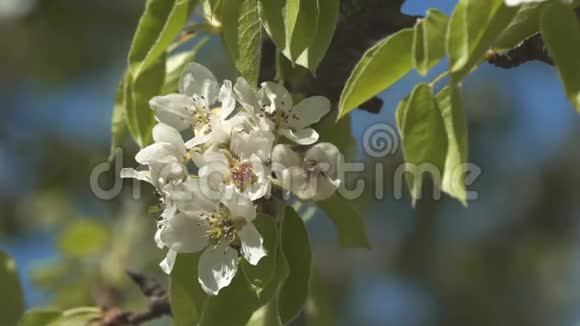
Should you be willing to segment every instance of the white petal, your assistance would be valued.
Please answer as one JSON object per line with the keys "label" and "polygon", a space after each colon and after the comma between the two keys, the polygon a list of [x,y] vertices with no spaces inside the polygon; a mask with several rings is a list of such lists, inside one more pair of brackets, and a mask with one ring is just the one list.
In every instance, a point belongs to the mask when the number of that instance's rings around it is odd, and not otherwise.
{"label": "white petal", "polygon": [[200,145],[205,143],[210,139],[211,135],[212,134],[204,134],[206,135],[197,136],[189,140],[185,143],[185,147],[189,149]]}
{"label": "white petal", "polygon": [[177,254],[176,252],[172,250],[168,250],[166,257],[159,265],[162,271],[167,274],[170,274],[174,266]]}
{"label": "white petal", "polygon": [[221,119],[223,120],[227,119],[235,109],[236,103],[233,92],[232,85],[231,81],[225,80],[219,92],[218,98],[221,103],[221,113],[220,111]]}
{"label": "white petal", "polygon": [[305,155],[305,162],[307,162],[307,165],[315,165],[316,169],[322,172],[326,175],[332,177],[330,178],[335,178],[337,174],[337,166],[341,158],[341,154],[337,147],[330,143],[320,143],[315,145],[308,150]]}
{"label": "white petal", "polygon": [[193,62],[186,65],[186,66],[179,82],[179,92],[193,98],[197,106],[201,106],[207,109],[212,104],[213,104],[218,94],[218,83],[215,77],[211,71],[205,67],[197,63]]}
{"label": "white petal", "polygon": [[161,230],[160,235],[160,240],[170,249],[179,253],[190,253],[200,251],[208,245],[208,239],[205,234],[209,228],[209,226],[205,220],[179,213],[170,218]]}
{"label": "white petal", "polygon": [[312,198],[315,194],[315,188],[310,187],[310,182],[309,177],[304,169],[297,167],[292,167],[283,171],[281,179],[282,183],[282,187],[289,190],[293,193],[297,195],[301,199],[308,199]]}
{"label": "white petal", "polygon": [[163,96],[157,96],[152,98],[149,102],[150,107],[154,110],[158,121],[169,125],[181,131],[191,125],[194,111],[194,103],[192,99],[182,94],[178,94],[170,94]]}
{"label": "white petal", "polygon": [[184,179],[187,174],[187,168],[182,161],[178,161],[176,157],[172,156],[168,156],[161,161],[157,162],[153,162],[149,164],[150,168],[151,178],[152,182],[157,188],[162,187],[167,183],[171,181],[176,181]]}
{"label": "white petal", "polygon": [[293,166],[301,166],[301,158],[289,145],[285,144],[278,144],[273,148],[272,155],[272,162],[279,164],[287,168]]}
{"label": "white petal", "polygon": [[234,92],[237,99],[240,103],[248,112],[252,113],[258,109],[259,105],[257,96],[256,92],[252,86],[243,78],[239,77],[236,81],[234,88]]}
{"label": "white petal", "polygon": [[193,179],[189,179],[186,181],[163,189],[167,192],[167,197],[172,200],[180,211],[190,214],[195,214],[201,212],[211,212],[217,209],[218,204],[221,197],[220,193],[215,193],[207,191],[202,185],[202,181],[197,178]]}
{"label": "white petal", "polygon": [[214,248],[209,248],[204,251],[200,258],[198,265],[198,280],[203,290],[207,293],[213,295],[217,295],[221,289],[229,285],[233,279],[237,272],[238,262],[238,254],[234,249],[230,248],[228,244],[224,243]]}
{"label": "white petal", "polygon": [[293,104],[292,96],[285,87],[279,84],[272,82],[265,82],[261,84],[262,87],[259,92],[258,96],[260,101],[262,105],[267,105],[266,112],[271,114],[276,111],[288,112],[292,108]]}
{"label": "white petal", "polygon": [[237,233],[240,239],[241,243],[241,254],[249,263],[253,265],[257,265],[261,258],[268,254],[263,246],[263,238],[255,227],[252,223],[248,223]]}
{"label": "white petal", "polygon": [[164,242],[161,239],[161,232],[167,222],[166,220],[162,220],[157,223],[157,229],[154,236],[154,240],[156,244],[156,245],[159,249],[163,249],[165,246]]}
{"label": "white petal", "polygon": [[301,159],[297,153],[291,149],[290,145],[282,144],[278,144],[273,148],[272,155],[272,170],[278,178],[282,178],[281,172],[291,167],[298,167],[302,165]]}
{"label": "white petal", "polygon": [[233,218],[243,218],[248,221],[253,221],[256,216],[256,207],[248,197],[235,191],[234,187],[227,187],[224,192],[224,195],[222,199],[222,203],[228,208]]}
{"label": "white petal", "polygon": [[136,171],[135,169],[129,168],[123,168],[120,172],[120,177],[123,178],[132,178],[150,183],[152,183],[150,171]]}
{"label": "white petal", "polygon": [[284,136],[288,139],[300,145],[310,145],[314,143],[319,140],[319,135],[314,129],[310,128],[304,128],[306,129],[296,130],[296,131],[289,129],[280,129],[280,134]]}
{"label": "white petal", "polygon": [[318,96],[314,96],[305,99],[292,108],[291,112],[285,127],[288,128],[297,130],[302,129],[317,122],[330,111],[331,103],[326,97]]}
{"label": "white petal", "polygon": [[170,126],[162,123],[158,123],[160,124],[155,125],[152,132],[153,134],[153,138],[156,143],[161,143],[163,142],[173,144],[175,148],[180,154],[185,155],[186,151],[182,136],[177,130]]}
{"label": "white petal", "polygon": [[266,131],[256,130],[251,130],[249,133],[241,131],[233,133],[230,146],[231,151],[239,156],[242,160],[247,159],[252,155],[256,155],[264,162],[269,161],[275,137],[272,133]]}
{"label": "white petal", "polygon": [[314,185],[315,193],[311,199],[315,201],[325,200],[331,197],[336,191],[340,185],[340,180],[334,180],[327,176],[323,175],[318,175],[316,184]]}
{"label": "white petal", "polygon": [[257,177],[257,179],[247,191],[248,196],[250,200],[254,201],[260,198],[265,197],[269,197],[271,189],[271,179],[269,167],[267,165],[263,164],[261,159],[257,155],[253,154],[250,159],[254,173]]}
{"label": "white petal", "polygon": [[168,157],[174,157],[179,154],[174,146],[168,143],[154,143],[142,149],[136,154],[135,159],[138,163],[143,164],[148,164],[156,162],[168,162]]}

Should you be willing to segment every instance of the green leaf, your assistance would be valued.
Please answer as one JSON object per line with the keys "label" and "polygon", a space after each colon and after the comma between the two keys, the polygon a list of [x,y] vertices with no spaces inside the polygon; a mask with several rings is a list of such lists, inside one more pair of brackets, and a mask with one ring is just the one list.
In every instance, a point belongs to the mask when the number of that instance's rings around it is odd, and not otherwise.
{"label": "green leaf", "polygon": [[182,52],[168,57],[166,64],[166,74],[164,84],[162,88],[161,94],[176,93],[178,88],[178,83],[186,64],[195,61],[197,55],[201,48],[206,44],[210,37],[203,37],[188,51]]}
{"label": "green leaf", "polygon": [[313,265],[312,269],[309,287],[309,292],[307,302],[305,308],[305,316],[308,322],[308,325],[325,326],[333,326],[337,324],[334,311],[332,311],[331,306],[325,293],[320,275],[317,268]]}
{"label": "green leaf", "polygon": [[286,207],[281,227],[281,236],[280,243],[283,255],[286,259],[289,268],[289,272],[288,276],[280,289],[278,300],[278,306],[279,316],[283,325],[287,324],[297,316],[302,310],[304,306],[308,292],[308,287],[310,275],[311,261],[311,254],[309,240],[307,231],[303,221],[297,213],[290,207]]}
{"label": "green leaf", "polygon": [[550,53],[557,67],[567,95],[570,101],[575,107],[578,112],[580,112],[580,65],[579,61],[580,55],[580,25],[574,11],[570,8],[556,1],[545,8],[541,20],[541,31]]}
{"label": "green leaf", "polygon": [[445,125],[430,86],[426,84],[422,83],[414,88],[405,106],[399,106],[398,110],[404,110],[405,112],[397,112],[398,122],[403,124],[398,126],[402,140],[404,156],[406,161],[407,181],[414,204],[420,195],[421,178],[423,172],[429,172],[433,173],[433,178],[435,182],[441,181],[442,170],[444,172],[447,151],[448,147],[448,143]]}
{"label": "green leaf", "polygon": [[493,49],[499,51],[507,50],[515,47],[523,41],[538,32],[539,32],[539,25],[540,17],[544,3],[537,3],[533,4],[521,5],[517,12],[508,26],[499,36],[493,45]]}
{"label": "green leaf", "polygon": [[277,301],[273,300],[268,303],[255,312],[250,320],[245,326],[282,326],[279,321],[278,314],[276,307],[276,302]]}
{"label": "green leaf", "polygon": [[351,205],[348,200],[341,198],[337,193],[327,200],[317,202],[318,206],[323,210],[325,214],[334,224],[337,230],[339,241],[342,247],[347,248],[370,248],[363,219]]}
{"label": "green leaf", "polygon": [[402,134],[404,125],[405,125],[405,121],[407,110],[410,94],[400,101],[400,102],[396,110],[396,118],[397,126],[401,134]]}
{"label": "green leaf", "polygon": [[80,307],[67,310],[62,313],[60,317],[52,321],[45,326],[72,326],[89,325],[89,322],[99,320],[101,316],[101,309],[94,307]]}
{"label": "green leaf", "polygon": [[128,78],[125,82],[125,94],[124,99],[125,117],[128,128],[133,137],[139,146],[143,147],[152,142],[152,129],[155,124],[154,112],[150,108],[148,103],[151,98],[161,93],[161,89],[164,83],[165,71],[165,55],[162,55],[154,64],[150,66],[134,79]]}
{"label": "green leaf", "polygon": [[292,0],[286,2],[286,47],[283,52],[294,63],[302,53],[312,42],[317,32],[319,12],[318,1],[310,0]]}
{"label": "green leaf", "polygon": [[420,74],[424,75],[440,61],[446,55],[445,46],[446,32],[448,21],[448,17],[440,11],[435,9],[429,9],[425,18],[417,23],[415,27],[413,46],[414,63],[417,70]]}
{"label": "green leaf", "polygon": [[4,299],[0,307],[0,316],[3,325],[16,325],[23,314],[24,310],[24,301],[16,268],[15,261],[9,256],[0,250],[0,293]]}
{"label": "green leaf", "polygon": [[447,51],[449,58],[449,69],[454,80],[460,80],[466,76],[474,67],[484,60],[484,54],[492,45],[498,36],[509,24],[517,11],[517,7],[506,7],[503,0],[489,0],[485,1],[477,0],[461,0],[457,5],[453,12],[448,25],[447,34]]}
{"label": "green leaf", "polygon": [[467,163],[468,153],[468,137],[464,111],[462,105],[460,86],[452,82],[438,93],[436,97],[438,106],[441,112],[448,138],[448,148],[445,163],[445,168],[441,187],[444,192],[457,199],[465,206],[467,206],[467,196],[465,186],[465,171],[464,164]]}
{"label": "green leaf", "polygon": [[210,13],[213,17],[214,14],[215,16],[218,9],[222,4],[223,0],[207,0],[208,5],[209,7]]}
{"label": "green leaf", "polygon": [[134,80],[148,67],[156,62],[165,52],[168,47],[179,34],[182,28],[188,19],[191,8],[195,7],[197,0],[148,0],[146,4],[145,10],[138,24],[131,46],[128,57],[129,67],[130,72]]}
{"label": "green leaf", "polygon": [[33,309],[26,312],[18,324],[18,326],[45,326],[58,319],[62,315],[61,311],[53,309]]}
{"label": "green leaf", "polygon": [[120,82],[116,93],[115,100],[113,108],[111,130],[112,135],[111,148],[110,153],[109,160],[113,160],[115,154],[115,150],[123,145],[126,139],[127,135],[127,126],[125,122],[125,118],[124,99],[125,92],[124,91],[124,84],[127,77],[127,73],[124,73],[123,77]]}
{"label": "green leaf", "polygon": [[257,0],[228,0],[223,3],[223,36],[227,47],[234,62],[236,68],[243,77],[247,79],[250,84],[256,85],[258,80],[261,54],[261,26]]}
{"label": "green leaf", "polygon": [[199,326],[235,326],[244,325],[249,321],[253,314],[260,306],[259,298],[254,290],[246,280],[242,273],[238,272],[232,281],[230,285],[220,290],[218,296],[208,296],[205,303]]}
{"label": "green leaf", "polygon": [[61,234],[59,238],[59,250],[66,256],[76,258],[82,258],[96,255],[104,251],[108,244],[109,238],[109,233],[105,225],[94,220],[88,219],[79,219],[67,226]]}
{"label": "green leaf", "polygon": [[339,113],[338,118],[343,117],[359,105],[371,98],[378,93],[390,87],[409,72],[413,67],[412,49],[414,29],[406,28],[388,37],[377,44],[367,51],[355,67],[346,83],[341,95],[339,103]]}
{"label": "green leaf", "polygon": [[276,46],[282,50],[286,47],[286,34],[284,22],[284,16],[285,0],[258,0],[258,7],[262,24],[264,28]]}
{"label": "green leaf", "polygon": [[276,266],[277,241],[276,226],[275,227],[274,217],[260,213],[253,222],[254,225],[262,236],[264,240],[264,246],[268,254],[260,260],[257,266],[253,266],[244,259],[240,261],[241,268],[248,282],[254,286],[259,294],[274,278]]}
{"label": "green leaf", "polygon": [[173,319],[176,326],[188,326],[197,324],[202,314],[203,306],[207,296],[199,284],[197,276],[197,271],[200,252],[193,254],[178,254],[174,266],[170,275],[170,299]]}
{"label": "green leaf", "polygon": [[316,29],[316,33],[313,38],[310,44],[298,58],[296,63],[307,68],[314,73],[319,64],[322,60],[331,43],[335,31],[339,10],[339,0],[317,0],[319,9],[318,25]]}

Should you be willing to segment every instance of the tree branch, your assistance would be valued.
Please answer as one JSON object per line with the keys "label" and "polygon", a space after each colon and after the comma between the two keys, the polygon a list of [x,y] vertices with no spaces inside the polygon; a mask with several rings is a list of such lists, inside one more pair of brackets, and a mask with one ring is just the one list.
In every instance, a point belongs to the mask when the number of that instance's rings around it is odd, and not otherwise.
{"label": "tree branch", "polygon": [[553,61],[549,55],[548,51],[540,34],[534,34],[516,47],[505,52],[500,53],[493,51],[489,51],[487,55],[489,63],[495,66],[506,69],[514,68],[530,61],[540,61],[553,66]]}
{"label": "tree branch", "polygon": [[[525,63],[532,61],[540,61],[550,65],[554,64],[542,37],[538,32],[524,41],[516,47],[505,52],[500,53],[493,51],[489,51],[487,55],[488,62],[493,65],[501,68],[508,69],[513,68]],[[575,9],[576,16],[580,19],[580,7]]]}
{"label": "tree branch", "polygon": [[136,283],[145,296],[149,298],[150,302],[145,310],[137,312],[123,311],[118,308],[104,308],[101,326],[135,326],[140,325],[145,322],[171,315],[171,308],[168,296],[166,292],[157,281],[137,272],[127,271],[128,276]]}

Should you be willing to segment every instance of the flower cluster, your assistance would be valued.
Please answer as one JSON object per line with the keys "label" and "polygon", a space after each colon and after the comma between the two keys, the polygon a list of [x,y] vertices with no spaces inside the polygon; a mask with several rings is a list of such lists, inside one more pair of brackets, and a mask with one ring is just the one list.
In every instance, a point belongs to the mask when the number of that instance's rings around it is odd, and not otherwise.
{"label": "flower cluster", "polygon": [[[220,84],[208,69],[198,63],[190,63],[179,80],[179,93],[155,97],[149,101],[159,123],[153,129],[153,143],[139,151],[135,158],[138,163],[147,166],[147,170],[122,169],[121,177],[138,179],[151,183],[159,193],[164,208],[159,220],[155,240],[159,247],[168,249],[166,258],[159,264],[165,273],[170,273],[178,253],[202,252],[198,266],[198,281],[207,293],[214,295],[230,284],[237,271],[240,256],[255,266],[266,254],[262,237],[252,222],[257,216],[256,200],[271,197],[271,187],[276,187],[303,200],[321,200],[333,195],[340,183],[337,177],[337,163],[341,154],[334,145],[327,143],[316,143],[320,135],[310,127],[330,111],[330,100],[319,96],[309,97],[294,105],[292,96],[284,87],[272,82],[264,82],[258,91],[241,77],[233,84],[227,80]],[[191,139],[184,142],[184,135]]]}

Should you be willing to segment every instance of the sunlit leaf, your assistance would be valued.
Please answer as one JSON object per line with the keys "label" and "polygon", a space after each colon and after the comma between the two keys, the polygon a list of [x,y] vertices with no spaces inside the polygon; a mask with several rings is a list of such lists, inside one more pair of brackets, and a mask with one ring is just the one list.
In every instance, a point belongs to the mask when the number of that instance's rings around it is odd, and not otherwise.
{"label": "sunlit leaf", "polygon": [[146,4],[145,10],[138,24],[130,49],[128,59],[130,72],[134,79],[140,75],[147,67],[154,64],[165,52],[167,48],[179,34],[190,14],[190,9],[197,5],[197,0],[148,0]]}
{"label": "sunlit leaf", "polygon": [[369,244],[363,219],[347,200],[343,198],[338,194],[334,194],[331,198],[323,201],[317,202],[318,206],[322,209],[327,217],[334,223],[341,246],[345,248],[369,248]]}
{"label": "sunlit leaf", "polygon": [[207,296],[198,283],[197,273],[200,254],[196,253],[194,254],[178,254],[170,276],[170,299],[173,319],[175,326],[185,326],[196,325],[200,319],[203,311],[203,306]]}
{"label": "sunlit leaf", "polygon": [[148,103],[151,98],[161,93],[161,89],[164,83],[165,71],[165,55],[162,55],[154,64],[148,67],[132,81],[129,77],[125,82],[125,94],[124,98],[125,118],[128,128],[136,142],[141,148],[152,142],[152,136],[151,132],[155,123],[154,112],[150,108]]}
{"label": "sunlit leaf", "polygon": [[282,323],[286,324],[295,318],[302,310],[304,306],[308,292],[308,285],[310,276],[311,254],[309,240],[307,231],[303,221],[300,217],[291,207],[287,207],[282,221],[281,232],[281,249],[289,268],[289,274],[279,291],[278,306],[279,316]]}
{"label": "sunlit leaf", "polygon": [[167,58],[166,67],[166,74],[163,87],[162,88],[162,94],[174,93],[177,92],[178,86],[178,82],[181,76],[184,69],[185,65],[191,62],[195,61],[197,55],[201,48],[206,44],[209,39],[208,37],[202,37],[190,50],[173,55]]}
{"label": "sunlit leaf", "polygon": [[413,52],[415,67],[420,74],[424,75],[440,61],[445,55],[445,46],[446,32],[448,21],[448,17],[440,11],[435,9],[429,9],[427,15],[424,19],[419,21],[415,27],[413,46]]}
{"label": "sunlit leaf", "polygon": [[572,9],[558,2],[555,2],[546,7],[541,18],[541,31],[550,53],[559,71],[567,96],[578,112],[580,112],[580,65],[579,61],[580,55],[580,25],[576,16]]}
{"label": "sunlit leaf", "polygon": [[252,265],[243,259],[240,261],[241,268],[248,281],[260,292],[271,282],[275,275],[276,263],[277,241],[276,229],[274,217],[260,213],[253,222],[253,224],[262,236],[264,240],[264,246],[267,252],[267,256],[263,257],[259,262],[257,266]]}
{"label": "sunlit leaf", "polygon": [[517,7],[508,7],[504,4],[504,0],[489,0],[485,1],[475,0],[461,0],[454,9],[450,19],[447,31],[447,51],[449,58],[449,69],[455,80],[460,80],[466,76],[468,72],[478,64],[483,61],[485,52],[491,47],[498,36],[510,23],[517,11]]}
{"label": "sunlit leaf", "polygon": [[409,72],[413,67],[412,49],[414,29],[406,28],[386,38],[370,49],[365,53],[352,72],[342,92],[339,104],[339,118],[343,117],[355,108],[380,92],[390,87]]}
{"label": "sunlit leaf", "polygon": [[464,178],[465,174],[464,164],[467,163],[468,153],[468,138],[464,110],[462,106],[461,93],[460,86],[452,82],[438,93],[436,97],[437,101],[445,126],[448,138],[448,148],[445,163],[445,168],[441,187],[444,192],[457,199],[464,205],[467,206],[467,202],[465,184]]}
{"label": "sunlit leaf", "polygon": [[312,0],[295,0],[293,1],[287,1],[285,13],[286,13],[286,47],[284,50],[284,54],[293,62],[295,62],[303,51],[311,44],[317,32],[319,14],[318,1]]}
{"label": "sunlit leaf", "polygon": [[407,171],[406,175],[409,189],[413,199],[413,204],[418,199],[421,189],[421,178],[423,172],[432,173],[435,182],[440,182],[444,171],[448,145],[447,135],[444,122],[432,91],[431,87],[426,84],[422,83],[414,88],[405,106],[399,106],[398,110],[405,110],[403,114],[397,113],[398,118],[397,120],[403,124],[398,126],[401,135]]}
{"label": "sunlit leaf", "polygon": [[339,0],[318,0],[319,16],[317,22],[316,34],[314,36],[310,44],[298,58],[296,63],[307,68],[313,72],[315,72],[318,65],[322,60],[331,42],[335,30],[338,17],[339,7]]}
{"label": "sunlit leaf", "polygon": [[15,261],[9,256],[0,250],[0,293],[4,299],[0,305],[0,316],[2,324],[9,325],[16,325],[20,319],[24,311],[24,301],[16,268]]}
{"label": "sunlit leaf", "polygon": [[248,80],[253,85],[257,84],[260,63],[261,51],[261,31],[260,16],[258,10],[258,4],[257,0],[228,0],[223,3],[223,36],[227,47],[234,62],[236,68],[242,76]]}
{"label": "sunlit leaf", "polygon": [[224,0],[207,0],[210,12],[211,15],[215,15],[218,9],[221,5],[223,1]]}
{"label": "sunlit leaf", "polygon": [[98,254],[105,250],[109,239],[109,233],[106,226],[103,224],[94,220],[88,219],[78,219],[66,227],[59,237],[59,250],[66,256],[77,258],[81,258]]}
{"label": "sunlit leaf", "polygon": [[504,31],[502,31],[497,40],[494,42],[493,47],[496,50],[507,50],[515,47],[526,39],[539,31],[539,26],[541,10],[544,5],[543,3],[534,3],[534,4],[521,5],[517,12],[508,26]]}
{"label": "sunlit leaf", "polygon": [[280,49],[284,49],[286,45],[286,34],[284,22],[284,16],[285,0],[259,0],[258,2],[261,21],[264,28],[276,46]]}

